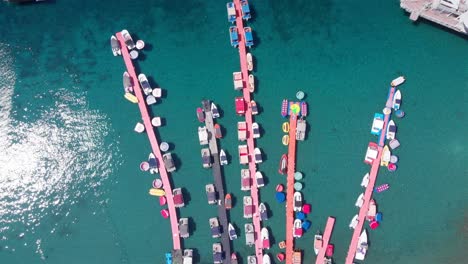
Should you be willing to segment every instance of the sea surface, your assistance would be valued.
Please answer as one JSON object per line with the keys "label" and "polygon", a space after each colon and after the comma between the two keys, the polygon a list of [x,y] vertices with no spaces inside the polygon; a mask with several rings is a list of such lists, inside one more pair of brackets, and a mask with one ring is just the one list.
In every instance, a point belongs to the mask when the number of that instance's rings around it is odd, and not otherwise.
{"label": "sea surface", "polygon": [[[147,43],[136,67],[148,76],[152,85],[163,87],[165,95],[162,102],[152,107],[152,112],[165,120],[158,132],[160,139],[171,143],[171,150],[177,158],[178,170],[172,174],[174,186],[185,188],[187,205],[179,215],[193,219],[192,236],[183,242],[184,248],[195,248],[195,263],[212,264],[211,246],[214,241],[209,234],[208,219],[216,215],[216,208],[207,204],[204,186],[214,181],[210,170],[201,169],[195,110],[203,98],[215,100],[223,113],[219,122],[225,129],[225,138],[219,143],[232,157],[232,164],[224,168],[227,190],[235,196],[235,206],[230,213],[231,221],[241,230],[246,221],[242,216],[242,196],[237,151],[236,122],[241,119],[234,113],[234,97],[241,95],[233,89],[232,72],[239,70],[239,52],[230,46],[225,1],[129,1],[115,0],[89,1],[55,0],[40,4],[20,5],[0,4],[0,149],[0,262],[8,264],[39,263],[58,264],[165,263],[164,253],[170,251],[172,246],[169,220],[161,218],[158,200],[147,193],[155,176],[139,171],[139,163],[147,158],[150,148],[146,135],[133,132],[134,124],[142,119],[138,108],[123,98],[122,72],[126,69],[122,58],[112,56],[108,38],[126,27],[136,39],[142,39]],[[280,251],[277,245],[285,236],[285,206],[274,200],[275,186],[286,179],[277,173],[279,157],[287,150],[282,144],[280,105],[283,98],[293,99],[297,90],[304,90],[309,107],[307,139],[297,147],[297,170],[304,174],[304,198],[314,209],[307,217],[313,226],[295,245],[304,252],[304,263],[314,263],[313,234],[323,229],[328,216],[337,217],[331,241],[335,246],[335,263],[344,263],[352,233],[347,226],[358,210],[353,204],[362,190],[359,183],[369,167],[362,162],[368,142],[377,140],[370,132],[372,117],[384,107],[390,80],[404,74],[408,80],[401,88],[405,118],[396,120],[401,147],[394,152],[399,158],[398,169],[394,174],[382,169],[377,184],[390,183],[390,190],[374,195],[384,219],[378,229],[369,231],[370,248],[365,262],[381,264],[430,263],[466,263],[468,259],[468,167],[468,81],[467,38],[423,21],[412,23],[396,1],[251,0],[253,19],[246,23],[254,29],[255,46],[251,51],[255,58],[255,75],[258,81],[254,98],[262,111],[256,118],[264,133],[257,143],[264,153],[264,162],[259,166],[268,183],[259,193],[272,212],[266,223],[275,245],[268,252],[272,258]],[[243,231],[232,246],[244,262],[255,250],[246,246]]]}

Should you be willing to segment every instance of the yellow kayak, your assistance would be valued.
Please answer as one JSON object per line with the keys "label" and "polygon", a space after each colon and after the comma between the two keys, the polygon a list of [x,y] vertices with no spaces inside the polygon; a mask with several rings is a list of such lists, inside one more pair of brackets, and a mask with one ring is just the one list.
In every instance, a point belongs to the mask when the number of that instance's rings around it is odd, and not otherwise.
{"label": "yellow kayak", "polygon": [[138,103],[138,98],[134,95],[130,93],[125,93],[124,97],[128,100],[133,103]]}
{"label": "yellow kayak", "polygon": [[153,196],[161,196],[165,195],[165,191],[162,189],[152,188],[149,190],[149,194]]}
{"label": "yellow kayak", "polygon": [[282,126],[282,128],[283,132],[288,133],[290,129],[290,126],[288,122],[284,122]]}
{"label": "yellow kayak", "polygon": [[289,135],[284,135],[282,139],[282,141],[283,145],[287,146],[289,143]]}

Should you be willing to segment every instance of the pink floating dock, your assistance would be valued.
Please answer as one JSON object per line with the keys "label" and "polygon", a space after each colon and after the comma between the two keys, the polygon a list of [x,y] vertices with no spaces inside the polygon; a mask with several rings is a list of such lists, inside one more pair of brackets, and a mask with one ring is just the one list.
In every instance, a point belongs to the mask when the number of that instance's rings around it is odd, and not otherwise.
{"label": "pink floating dock", "polygon": [[[385,115],[383,128],[380,135],[378,145],[378,153],[377,157],[372,164],[371,170],[369,174],[370,178],[365,193],[364,198],[364,202],[360,209],[358,216],[358,223],[354,229],[351,242],[349,246],[348,253],[346,259],[345,264],[351,264],[353,263],[358,244],[359,237],[361,234],[363,226],[369,208],[369,204],[371,199],[380,166],[380,161],[382,154],[383,147],[385,143],[385,138],[387,126],[391,114],[391,110],[390,113]],[[395,87],[390,87],[389,94],[387,99],[386,106],[391,108],[393,96],[395,91]]]}
{"label": "pink floating dock", "polygon": [[328,217],[328,218],[324,233],[323,232],[322,240],[323,242],[322,247],[319,251],[318,255],[316,259],[316,264],[323,264],[325,261],[325,256],[326,252],[330,239],[332,232],[334,227],[335,219],[334,217]]}
{"label": "pink floating dock", "polygon": [[171,185],[169,180],[169,176],[164,165],[161,152],[159,146],[147,107],[135,70],[125,43],[121,33],[119,32],[115,34],[122,48],[121,50],[127,70],[133,80],[134,90],[135,94],[138,99],[138,105],[144,122],[145,130],[148,136],[153,152],[158,160],[159,170],[160,175],[163,182],[163,186],[167,200],[172,231],[173,245],[174,250],[181,250],[177,213],[174,204]]}
{"label": "pink floating dock", "polygon": [[294,245],[293,230],[294,214],[293,207],[294,185],[295,164],[296,146],[296,138],[297,116],[294,114],[290,114],[290,125],[289,136],[290,138],[288,148],[288,154],[287,177],[286,193],[287,195],[286,220],[286,264],[290,264],[293,263]]}

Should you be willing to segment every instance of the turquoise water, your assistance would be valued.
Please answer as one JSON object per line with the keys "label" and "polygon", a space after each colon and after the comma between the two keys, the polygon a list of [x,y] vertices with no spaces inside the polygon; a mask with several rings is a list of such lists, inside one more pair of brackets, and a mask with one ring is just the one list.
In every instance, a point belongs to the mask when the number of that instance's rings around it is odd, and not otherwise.
{"label": "turquoise water", "polygon": [[[233,157],[233,163],[225,168],[227,191],[234,193],[238,201],[242,199],[237,161],[236,117],[232,99],[239,94],[232,87],[232,72],[239,69],[238,52],[229,45],[224,2],[188,1],[80,1],[62,0],[45,4],[20,6],[0,4],[0,23],[4,32],[0,44],[0,140],[3,150],[0,155],[0,261],[5,263],[164,263],[163,254],[171,249],[169,222],[160,217],[158,201],[147,194],[153,177],[139,172],[138,165],[150,151],[147,137],[131,131],[140,117],[136,106],[122,99],[121,75],[125,68],[122,59],[111,56],[108,40],[111,34],[125,28],[150,44],[138,66],[168,93],[163,103],[153,107],[153,112],[164,117],[167,124],[159,130],[161,138],[171,143],[181,165],[172,178],[176,186],[183,187],[190,196],[187,206],[180,210],[180,215],[191,217],[195,225],[193,235],[183,243],[186,248],[196,248],[196,263],[212,263],[208,218],[216,215],[216,208],[207,205],[203,186],[213,181],[210,171],[201,169],[195,111],[204,97],[215,100],[223,110],[222,126],[227,130],[221,144]],[[256,46],[252,51],[256,60],[257,91],[254,96],[262,111],[256,118],[266,133],[257,142],[267,156],[259,167],[269,182],[261,191],[261,198],[272,210],[272,218],[266,222],[276,243],[284,239],[284,206],[274,202],[274,186],[286,180],[276,172],[279,158],[287,149],[282,145],[280,106],[283,97],[293,98],[298,88],[306,92],[310,115],[307,119],[310,125],[307,140],[298,145],[297,169],[304,174],[304,196],[313,206],[311,231],[297,241],[297,248],[305,250],[304,260],[313,262],[312,243],[314,231],[323,228],[329,214],[337,218],[333,237],[336,263],[343,263],[352,234],[347,225],[357,211],[354,203],[361,190],[359,184],[368,167],[362,161],[368,141],[376,139],[369,134],[373,113],[383,109],[389,81],[400,74],[407,76],[407,83],[401,87],[406,118],[396,120],[401,148],[394,152],[400,157],[399,170],[393,175],[382,170],[377,184],[389,183],[392,189],[376,196],[379,210],[385,215],[380,228],[369,233],[371,246],[365,263],[466,263],[468,246],[467,169],[468,151],[463,137],[468,133],[468,62],[465,58],[467,39],[424,22],[413,24],[399,7],[398,1],[379,3],[375,1],[251,1],[255,20],[248,23],[255,31]],[[238,202],[230,214],[236,226],[243,227],[242,209]],[[253,249],[245,247],[243,234],[232,246],[245,258]],[[269,252],[272,257],[279,251],[275,245]]]}

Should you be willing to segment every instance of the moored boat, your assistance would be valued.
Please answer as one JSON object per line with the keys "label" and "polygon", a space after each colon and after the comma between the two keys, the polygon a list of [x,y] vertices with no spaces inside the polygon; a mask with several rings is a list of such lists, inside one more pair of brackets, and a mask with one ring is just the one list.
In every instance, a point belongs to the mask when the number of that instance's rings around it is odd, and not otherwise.
{"label": "moored boat", "polygon": [[366,218],[368,221],[373,221],[375,218],[377,212],[377,208],[376,203],[374,199],[371,199],[370,203],[369,204],[369,208],[367,213]]}
{"label": "moored boat", "polygon": [[241,190],[244,191],[249,191],[251,188],[251,182],[250,171],[247,169],[242,169],[241,172]]}
{"label": "moored boat", "polygon": [[358,223],[358,215],[356,214],[352,219],[350,222],[349,227],[350,229],[354,229]]}
{"label": "moored boat", "polygon": [[250,11],[249,4],[247,0],[241,0],[241,6],[242,16],[243,20],[247,20],[248,21],[251,17]]}
{"label": "moored boat", "polygon": [[378,153],[378,145],[374,142],[369,142],[365,157],[364,162],[364,163],[372,165],[372,164],[377,157]]}
{"label": "moored boat", "polygon": [[328,246],[327,244],[326,254],[325,252],[326,257],[331,258],[333,256],[334,250],[334,246],[333,244],[329,244]]}
{"label": "moored boat", "polygon": [[363,205],[364,201],[364,195],[362,192],[358,197],[355,203],[355,207],[356,206],[360,208]]}
{"label": "moored boat", "polygon": [[264,226],[261,230],[261,234],[263,249],[269,249],[270,247],[270,242],[268,229],[265,227]]}
{"label": "moored boat", "polygon": [[259,138],[260,136],[260,131],[258,123],[254,122],[253,124],[252,122],[252,128],[253,138]]}
{"label": "moored boat", "polygon": [[215,124],[214,126],[215,134],[215,138],[222,138],[222,133],[221,128],[219,124]]}
{"label": "moored boat", "polygon": [[390,120],[388,124],[386,134],[386,138],[389,140],[391,140],[395,138],[396,130],[396,126],[393,120]]}
{"label": "moored boat", "polygon": [[158,173],[158,167],[157,160],[154,154],[151,151],[148,158],[149,170],[151,174]]}
{"label": "moored boat", "polygon": [[191,249],[186,249],[184,250],[183,259],[183,263],[181,264],[192,264],[193,262],[193,250]]}
{"label": "moored boat", "polygon": [[179,229],[180,237],[184,238],[188,238],[189,236],[189,231],[188,218],[180,218],[178,223],[179,227]]}
{"label": "moored boat", "polygon": [[262,260],[263,264],[271,264],[271,260],[269,255],[268,254],[264,254]]}
{"label": "moored boat", "polygon": [[204,122],[205,120],[205,115],[203,109],[200,107],[199,106],[196,110],[198,120],[200,121],[198,122]]}
{"label": "moored boat", "polygon": [[367,238],[367,234],[365,229],[364,229],[359,238],[356,252],[355,257],[358,260],[364,260],[368,249]]}
{"label": "moored boat", "polygon": [[262,154],[260,149],[259,148],[255,148],[254,151],[254,159],[256,164],[261,163],[262,163]]}
{"label": "moored boat", "polygon": [[135,44],[131,36],[127,30],[125,29],[121,31],[121,33],[124,39],[124,41],[128,49],[131,50],[135,48]]}
{"label": "moored boat", "polygon": [[145,95],[148,95],[152,93],[152,89],[147,78],[145,74],[142,73],[138,75],[138,79],[140,83],[142,89]]}
{"label": "moored boat", "polygon": [[257,171],[255,174],[257,186],[257,188],[260,188],[264,186],[264,182],[263,175],[260,171]]}
{"label": "moored boat", "polygon": [[366,173],[363,178],[361,184],[362,187],[367,188],[367,186],[369,182],[370,178],[369,173]]}
{"label": "moored boat", "polygon": [[238,33],[237,27],[233,26],[231,26],[230,28],[229,26],[230,40],[231,46],[232,46],[236,48],[239,44]]}
{"label": "moored boat", "polygon": [[183,197],[182,189],[180,188],[177,188],[173,189],[173,195],[174,207],[179,208],[184,207],[185,205]]}
{"label": "moored boat", "polygon": [[303,102],[300,103],[301,109],[301,115],[305,117],[308,115],[308,110],[307,103],[303,101]]}
{"label": "moored boat", "polygon": [[208,204],[216,204],[217,202],[216,196],[216,192],[214,184],[207,184],[205,187],[207,197],[208,201]]}
{"label": "moored boat", "polygon": [[222,247],[221,243],[214,243],[212,247],[213,253],[213,263],[215,264],[219,264],[223,263],[223,256]]}
{"label": "moored boat", "polygon": [[252,218],[253,214],[252,196],[244,196],[243,199],[243,214],[244,218]]}
{"label": "moored boat", "polygon": [[302,209],[302,205],[303,203],[302,198],[302,194],[300,192],[296,191],[295,193],[294,191],[294,201],[293,208],[294,212],[300,212]]}
{"label": "moored boat", "polygon": [[290,141],[289,135],[284,135],[282,138],[282,144],[286,146],[289,144],[289,139]]}
{"label": "moored boat", "polygon": [[123,83],[124,91],[127,92],[133,92],[133,86],[131,80],[131,78],[128,72],[126,70],[123,74]]}
{"label": "moored boat", "polygon": [[219,153],[220,157],[219,158],[220,160],[220,165],[227,165],[228,163],[227,157],[225,152],[222,148],[220,151],[220,155]]}
{"label": "moored boat", "polygon": [[388,145],[385,145],[382,151],[382,153],[380,165],[383,166],[388,166],[391,157],[391,153],[389,149]]}
{"label": "moored boat", "polygon": [[247,257],[247,264],[257,264],[257,261],[255,256],[253,255],[251,255]]}
{"label": "moored boat", "polygon": [[238,238],[234,227],[230,222],[228,225],[228,232],[230,240],[233,240]]}
{"label": "moored boat", "polygon": [[289,133],[290,127],[290,126],[289,122],[284,122],[282,125],[282,131],[285,133]]}
{"label": "moored boat", "polygon": [[208,132],[206,126],[202,126],[204,127],[198,127],[198,131],[199,141],[200,145],[207,145],[208,143]]}
{"label": "moored boat", "polygon": [[234,23],[236,20],[236,12],[235,7],[233,2],[228,2],[226,5],[227,9],[227,13],[228,21],[232,23]]}
{"label": "moored boat", "polygon": [[245,101],[243,97],[237,97],[236,96],[235,101],[236,114],[240,115],[244,115],[246,110]]}
{"label": "moored boat", "polygon": [[244,27],[244,36],[246,48],[247,47],[249,48],[254,45],[252,31],[251,27]]}
{"label": "moored boat", "polygon": [[248,146],[246,145],[239,145],[238,148],[239,154],[239,158],[240,164],[247,164],[249,162],[248,151]]}
{"label": "moored boat", "polygon": [[220,115],[217,107],[212,101],[211,106],[211,112],[213,119],[221,117],[220,116]]}
{"label": "moored boat", "polygon": [[278,172],[281,174],[285,174],[287,169],[287,154],[283,154],[281,158],[279,163],[279,167]]}
{"label": "moored boat", "polygon": [[209,148],[203,148],[201,151],[201,156],[203,168],[208,168],[212,167],[211,156],[211,154]]}
{"label": "moored boat", "polygon": [[404,76],[400,76],[395,79],[393,81],[392,79],[391,86],[395,87],[400,85],[405,81],[405,77]]}
{"label": "moored boat", "polygon": [[253,246],[254,244],[254,228],[252,223],[246,223],[244,226],[246,241],[246,245],[249,246]]}
{"label": "moored boat", "polygon": [[111,47],[114,57],[115,56],[121,55],[120,44],[116,37],[113,34],[110,39]]}
{"label": "moored boat", "polygon": [[294,220],[293,231],[293,237],[298,238],[302,237],[303,233],[302,223],[300,219],[296,219]]}
{"label": "moored boat", "polygon": [[249,92],[252,93],[254,92],[255,88],[255,81],[254,76],[253,74],[249,74],[248,78],[249,86]]}
{"label": "moored boat", "polygon": [[252,115],[257,115],[258,113],[258,109],[257,105],[255,101],[251,100],[250,105],[252,113]]}
{"label": "moored boat", "polygon": [[281,112],[282,117],[286,117],[288,114],[288,105],[289,107],[288,101],[287,99],[283,99],[282,103]]}
{"label": "moored boat", "polygon": [[233,79],[234,89],[236,90],[240,90],[244,88],[243,85],[242,72],[233,72]]}
{"label": "moored boat", "polygon": [[230,193],[229,193],[225,195],[225,201],[224,199],[225,209],[227,209],[228,210],[232,208],[232,198]]}
{"label": "moored boat", "polygon": [[170,153],[165,153],[162,158],[164,163],[165,169],[166,167],[167,172],[172,172],[176,170],[176,168],[174,162],[172,158],[172,154],[169,152]]}
{"label": "moored boat", "polygon": [[376,135],[380,135],[382,129],[384,125],[384,115],[379,113],[375,113],[371,129],[371,134]]}
{"label": "moored boat", "polygon": [[127,92],[124,95],[125,98],[129,101],[133,103],[138,103],[139,101],[137,97],[131,93]]}
{"label": "moored boat", "polygon": [[306,132],[306,120],[302,119],[301,119],[297,121],[296,134],[296,140],[301,140],[301,141],[305,140]]}
{"label": "moored boat", "polygon": [[210,218],[209,221],[210,229],[212,237],[215,238],[221,237],[221,231],[219,225],[219,221],[217,217],[213,217],[215,218]]}
{"label": "moored boat", "polygon": [[246,56],[248,71],[252,71],[253,69],[253,58],[251,53],[247,53]]}
{"label": "moored boat", "polygon": [[396,110],[394,111],[398,111],[400,108],[401,102],[401,98],[402,98],[400,90],[397,90],[394,95],[393,98],[393,102],[392,107]]}
{"label": "moored boat", "polygon": [[261,221],[268,220],[268,212],[265,204],[264,203],[260,203],[259,208],[260,215],[260,219]]}
{"label": "moored boat", "polygon": [[323,244],[323,239],[322,241],[323,236],[321,235],[319,231],[318,231],[316,235],[314,235],[314,249],[315,255],[318,255],[320,249],[322,248]]}
{"label": "moored boat", "polygon": [[237,124],[238,136],[238,140],[243,141],[245,141],[247,138],[247,125],[245,121],[239,121]]}
{"label": "moored boat", "polygon": [[236,255],[237,254],[233,253],[231,255],[231,264],[238,264],[238,260]]}

